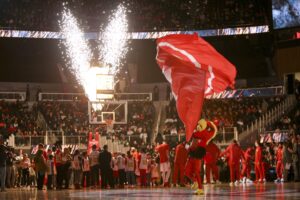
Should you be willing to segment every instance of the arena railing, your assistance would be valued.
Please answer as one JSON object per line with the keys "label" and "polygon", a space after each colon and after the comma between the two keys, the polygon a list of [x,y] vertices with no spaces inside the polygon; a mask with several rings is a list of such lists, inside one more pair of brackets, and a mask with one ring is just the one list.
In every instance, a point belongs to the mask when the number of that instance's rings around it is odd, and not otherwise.
{"label": "arena railing", "polygon": [[115,93],[114,95],[114,99],[117,100],[135,101],[152,101],[152,93]]}
{"label": "arena railing", "polygon": [[83,93],[39,93],[39,101],[67,101],[65,102],[72,101],[77,101],[82,99],[86,97],[85,96]]}
{"label": "arena railing", "polygon": [[[87,149],[88,145],[88,141],[87,132],[80,133],[77,135],[65,135],[63,131],[47,131],[46,130],[45,135],[33,136],[27,135],[29,136],[16,136],[12,134],[9,138],[8,141],[8,145],[13,147],[16,149],[20,149],[29,150],[31,149],[40,143],[48,145],[52,145],[56,143],[57,141],[61,141],[62,146],[67,146],[69,145],[78,147],[80,149]],[[100,141],[100,146],[102,146],[106,143],[109,147],[110,151],[115,152],[121,152],[125,153],[129,150],[130,146],[126,146],[127,141],[125,140],[114,139],[113,141],[111,137],[103,136],[101,134]]]}
{"label": "arena railing", "polygon": [[26,92],[0,92],[0,100],[9,101],[25,101],[26,99]]}
{"label": "arena railing", "polygon": [[277,106],[270,110],[265,113],[257,119],[249,126],[247,126],[246,130],[241,133],[239,137],[240,141],[246,145],[249,144],[253,144],[255,141],[258,135],[256,134],[263,132],[265,128],[266,127],[273,124],[285,113],[287,113],[296,106],[297,102],[295,95],[289,95],[289,96],[277,105]]}
{"label": "arena railing", "polygon": [[252,123],[250,127],[247,127],[247,130],[252,131],[257,130],[260,132],[262,132],[266,126],[270,125],[274,123],[285,113],[293,108],[296,104],[296,100],[294,95],[290,95],[284,100],[280,103],[274,108],[270,110],[259,118],[254,122]]}
{"label": "arena railing", "polygon": [[[86,96],[82,93],[40,93],[39,96],[39,101],[75,101],[80,100]],[[114,96],[114,100],[121,101],[119,100],[134,101],[152,101],[152,93],[115,93]]]}
{"label": "arena railing", "polygon": [[280,96],[284,94],[284,87],[282,86],[273,86],[273,87],[253,88],[238,89],[230,90],[226,90],[220,93],[210,95],[205,98],[209,99],[215,99],[232,98],[251,97],[259,97],[276,96]]}
{"label": "arena railing", "polygon": [[134,142],[134,141],[139,142],[141,140],[142,140],[140,136],[141,135],[132,134],[134,135],[126,135],[125,138],[129,143]]}
{"label": "arena railing", "polygon": [[40,143],[45,144],[54,144],[58,141],[62,141],[62,145],[76,145],[81,149],[86,149],[88,141],[87,140],[87,134],[70,135],[65,135],[64,132],[60,131],[46,131],[45,135],[33,136],[28,135],[26,136],[20,136],[18,135],[16,136],[12,134],[9,138],[8,143],[11,147],[12,146],[17,149],[29,149],[36,145]]}

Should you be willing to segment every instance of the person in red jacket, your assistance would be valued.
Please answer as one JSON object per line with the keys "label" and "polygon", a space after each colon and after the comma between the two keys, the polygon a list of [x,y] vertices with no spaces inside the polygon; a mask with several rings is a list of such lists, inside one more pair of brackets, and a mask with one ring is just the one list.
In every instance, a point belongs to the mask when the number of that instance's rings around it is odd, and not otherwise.
{"label": "person in red jacket", "polygon": [[179,182],[180,186],[184,186],[184,170],[188,155],[188,152],[186,148],[185,149],[186,142],[182,142],[176,146],[175,152],[174,165],[173,180],[173,184],[176,186],[178,182],[178,176],[179,178]]}
{"label": "person in red jacket", "polygon": [[233,143],[229,145],[223,153],[221,153],[221,156],[226,155],[228,158],[228,163],[230,171],[230,177],[231,183],[230,181],[230,186],[233,186],[233,184],[238,185],[240,177],[240,160],[244,157],[243,152],[241,148],[238,144],[236,140],[233,140]]}
{"label": "person in red jacket", "polygon": [[281,143],[279,143],[276,154],[276,168],[277,180],[276,178],[275,182],[283,182],[283,178],[282,176],[284,168],[283,167],[283,144]]}
{"label": "person in red jacket", "polygon": [[253,159],[252,156],[253,149],[254,148],[250,147],[246,149],[247,150],[243,152],[244,156],[243,160],[242,161],[242,167],[241,176],[240,178],[242,179],[242,183],[252,183],[250,175],[251,169],[251,160]]}
{"label": "person in red jacket", "polygon": [[63,165],[62,152],[60,146],[57,146],[57,148],[54,155],[54,161],[57,171],[57,184],[56,189],[58,190],[62,189],[63,179]]}
{"label": "person in red jacket", "polygon": [[217,161],[221,152],[217,145],[212,141],[206,146],[206,154],[204,158],[205,166],[206,177],[206,181],[209,185],[211,182],[210,177],[211,171],[215,182],[217,183],[221,183],[219,181],[219,172],[217,164]]}
{"label": "person in red jacket", "polygon": [[262,156],[262,144],[257,141],[255,143],[256,148],[255,153],[255,161],[254,166],[255,164],[255,169],[256,181],[254,182],[258,183],[258,182],[260,183],[264,181],[263,173]]}
{"label": "person in red jacket", "polygon": [[198,195],[203,195],[204,193],[201,179],[200,175],[201,169],[201,160],[205,155],[206,150],[205,149],[206,145],[215,137],[217,133],[217,129],[213,122],[203,120],[202,118],[198,123],[197,130],[198,131],[194,132],[192,137],[193,141],[191,146],[188,150],[189,154],[188,160],[185,169],[185,176],[195,183],[192,184],[192,189],[197,189],[195,193]]}
{"label": "person in red jacket", "polygon": [[163,181],[164,188],[165,187],[169,187],[169,179],[171,172],[171,170],[169,158],[169,154],[170,148],[168,144],[164,141],[163,144],[158,145],[155,150],[159,153],[160,161],[160,170]]}

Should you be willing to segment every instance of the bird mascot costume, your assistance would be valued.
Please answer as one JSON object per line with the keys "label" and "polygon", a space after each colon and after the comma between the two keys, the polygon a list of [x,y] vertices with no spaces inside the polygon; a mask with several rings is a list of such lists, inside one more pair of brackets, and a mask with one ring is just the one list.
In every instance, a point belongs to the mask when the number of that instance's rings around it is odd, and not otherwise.
{"label": "bird mascot costume", "polygon": [[[200,173],[200,168],[201,160],[205,154],[205,147],[210,140],[215,136],[217,130],[213,122],[202,120],[199,121],[201,115],[203,103],[206,97],[218,93],[225,91],[229,87],[234,88],[236,73],[235,67],[222,55],[207,42],[196,33],[192,34],[171,34],[157,39],[157,51],[156,60],[162,72],[170,84],[173,96],[176,101],[177,112],[179,117],[185,126],[186,136],[186,141],[194,140],[189,150],[189,157],[186,168],[186,175],[192,180],[197,183],[198,187],[197,194],[203,194],[203,190],[201,186]],[[195,127],[197,127],[197,131],[194,132]]]}
{"label": "bird mascot costume", "polygon": [[217,129],[214,123],[210,121],[207,121],[203,119],[201,119],[198,123],[197,127],[197,131],[193,133],[192,139],[192,143],[188,150],[189,154],[189,157],[187,163],[186,162],[185,174],[193,183],[191,187],[192,189],[196,189],[195,194],[199,195],[203,195],[204,194],[201,177],[200,178],[201,168],[201,162],[206,153],[205,146],[216,136],[217,132]]}

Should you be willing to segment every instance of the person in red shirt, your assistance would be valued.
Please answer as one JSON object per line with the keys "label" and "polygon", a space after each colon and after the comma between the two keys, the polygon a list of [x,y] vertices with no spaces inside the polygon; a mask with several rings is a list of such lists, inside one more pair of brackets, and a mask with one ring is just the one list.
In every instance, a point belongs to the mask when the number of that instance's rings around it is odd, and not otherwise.
{"label": "person in red shirt", "polygon": [[217,145],[212,141],[206,146],[206,154],[204,158],[205,166],[206,177],[206,181],[209,185],[211,183],[210,176],[211,172],[212,172],[215,182],[220,183],[219,180],[219,172],[217,164],[217,161],[221,152]]}
{"label": "person in red shirt", "polygon": [[191,146],[188,150],[189,154],[188,160],[185,169],[185,174],[188,178],[194,182],[192,186],[192,189],[197,189],[195,193],[198,195],[202,195],[204,194],[201,177],[200,176],[201,169],[202,159],[205,155],[206,150],[205,149],[206,145],[215,137],[217,133],[217,129],[213,122],[203,120],[202,118],[198,123],[197,130],[198,131],[194,132],[192,137],[193,141]]}
{"label": "person in red shirt", "polygon": [[[45,151],[45,146],[41,143],[39,143],[38,146],[38,150],[41,150],[43,152],[43,156],[45,159],[47,163],[48,157],[48,155],[46,149]],[[44,182],[43,180],[44,185],[46,185],[48,180],[47,181],[47,176],[44,176]]]}
{"label": "person in red shirt", "polygon": [[186,142],[182,142],[176,146],[175,153],[174,164],[173,181],[173,185],[174,183],[175,187],[178,182],[178,176],[179,178],[179,182],[180,186],[184,186],[184,170],[188,155],[188,152],[186,148],[185,149]]}
{"label": "person in red shirt", "polygon": [[58,190],[62,189],[63,179],[63,163],[64,165],[62,158],[62,152],[60,146],[57,146],[57,148],[54,155],[54,163],[56,167],[57,173],[57,184],[56,189]]}
{"label": "person in red shirt", "polygon": [[158,145],[155,150],[159,153],[160,161],[160,169],[164,187],[169,187],[169,179],[171,171],[171,169],[169,159],[169,149],[170,149],[168,144],[164,141],[163,144]]}
{"label": "person in red shirt", "polygon": [[244,156],[243,160],[242,161],[242,165],[241,178],[243,183],[252,183],[251,179],[250,181],[251,164],[251,160],[253,159],[252,156],[253,148],[250,147],[246,149],[247,150],[243,152]]}
{"label": "person in red shirt", "polygon": [[256,184],[258,182],[263,182],[264,178],[263,176],[264,172],[263,174],[262,156],[262,144],[257,141],[255,143],[256,148],[255,153],[255,168],[256,182],[255,180]]}
{"label": "person in red shirt", "polygon": [[262,173],[263,171],[262,178],[263,176],[262,182],[265,183],[266,181],[265,176],[266,178],[266,174],[270,167],[270,165],[268,161],[269,153],[267,151],[267,145],[266,143],[262,143],[265,144],[262,147]]}
{"label": "person in red shirt", "polygon": [[282,176],[284,168],[283,167],[283,144],[281,143],[279,143],[276,154],[276,168],[277,180],[276,178],[275,182],[283,182],[283,178]]}
{"label": "person in red shirt", "polygon": [[230,177],[231,183],[230,181],[230,186],[233,186],[234,182],[237,185],[239,183],[240,175],[240,160],[244,157],[243,152],[241,148],[238,144],[236,140],[233,140],[233,143],[229,145],[226,149],[220,156],[222,156],[226,155],[228,158],[228,163],[230,171]]}

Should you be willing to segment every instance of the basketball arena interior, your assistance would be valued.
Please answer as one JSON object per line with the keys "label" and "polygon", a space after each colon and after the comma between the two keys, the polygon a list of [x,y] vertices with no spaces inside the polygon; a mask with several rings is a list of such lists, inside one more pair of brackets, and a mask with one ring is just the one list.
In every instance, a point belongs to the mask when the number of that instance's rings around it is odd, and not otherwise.
{"label": "basketball arena interior", "polygon": [[128,0],[0,0],[0,199],[192,199],[300,199],[300,0],[294,0]]}

